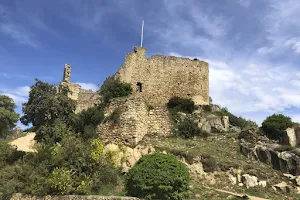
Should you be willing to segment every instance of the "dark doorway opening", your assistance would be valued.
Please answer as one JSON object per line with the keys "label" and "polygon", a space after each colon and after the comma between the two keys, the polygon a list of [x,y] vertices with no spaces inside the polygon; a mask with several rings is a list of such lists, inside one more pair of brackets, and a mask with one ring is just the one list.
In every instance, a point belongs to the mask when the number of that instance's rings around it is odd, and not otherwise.
{"label": "dark doorway opening", "polygon": [[141,82],[137,82],[136,86],[137,84],[137,90],[140,92],[142,92],[142,83]]}

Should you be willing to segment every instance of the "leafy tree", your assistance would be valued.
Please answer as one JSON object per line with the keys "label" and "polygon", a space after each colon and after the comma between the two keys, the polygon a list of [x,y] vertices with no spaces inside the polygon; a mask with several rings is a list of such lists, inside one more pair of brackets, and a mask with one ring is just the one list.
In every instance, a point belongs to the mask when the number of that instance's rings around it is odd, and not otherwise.
{"label": "leafy tree", "polygon": [[272,115],[267,117],[263,122],[261,127],[265,134],[271,139],[279,139],[281,138],[284,131],[286,129],[290,127],[293,127],[294,123],[292,121],[290,117],[282,115],[283,114],[274,114]]}
{"label": "leafy tree", "polygon": [[76,107],[75,101],[69,98],[68,98],[66,89],[62,92],[58,93],[57,88],[53,85],[43,82],[35,78],[36,83],[31,87],[29,94],[29,98],[28,102],[23,104],[23,111],[24,115],[20,119],[23,124],[27,125],[31,123],[34,127],[38,128],[43,125],[50,125],[54,123],[57,118],[64,122],[70,126],[73,113]]}
{"label": "leafy tree", "polygon": [[100,89],[99,94],[100,94],[102,99],[102,103],[106,104],[112,99],[117,97],[121,97],[130,95],[132,92],[132,88],[130,84],[128,83],[121,82],[119,79],[114,79],[114,77],[108,77],[104,82]]}
{"label": "leafy tree", "polygon": [[16,106],[12,99],[9,97],[5,95],[0,95],[0,137],[5,137],[10,133],[11,129],[15,127],[15,125],[18,120],[19,116],[14,110],[16,107]]}
{"label": "leafy tree", "polygon": [[39,142],[44,142],[48,144],[54,144],[61,141],[64,136],[68,134],[70,134],[70,132],[68,129],[68,128],[64,122],[59,119],[56,119],[54,123],[51,125],[46,124],[39,127],[39,129],[37,129],[35,138],[33,138]]}
{"label": "leafy tree", "polygon": [[154,153],[152,154],[144,155],[134,166],[129,172],[128,177],[126,184],[126,188],[128,195],[144,198],[151,199],[187,199],[188,195],[189,177],[189,172],[187,168],[184,164],[179,161],[173,156],[160,153]]}

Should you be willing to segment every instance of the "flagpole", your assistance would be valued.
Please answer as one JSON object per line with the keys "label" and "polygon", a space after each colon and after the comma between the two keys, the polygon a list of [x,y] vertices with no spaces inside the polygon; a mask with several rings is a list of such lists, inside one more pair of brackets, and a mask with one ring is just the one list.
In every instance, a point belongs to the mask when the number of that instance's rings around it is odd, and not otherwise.
{"label": "flagpole", "polygon": [[142,22],[142,26],[141,39],[141,48],[143,45],[143,41],[144,27],[144,19]]}

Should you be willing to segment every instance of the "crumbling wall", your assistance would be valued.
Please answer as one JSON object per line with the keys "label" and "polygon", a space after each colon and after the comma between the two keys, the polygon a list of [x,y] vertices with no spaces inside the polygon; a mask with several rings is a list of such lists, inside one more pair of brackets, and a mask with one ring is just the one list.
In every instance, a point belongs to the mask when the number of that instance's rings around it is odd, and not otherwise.
{"label": "crumbling wall", "polygon": [[77,101],[77,105],[76,108],[75,113],[78,113],[91,107],[95,106],[99,101],[100,95],[99,97],[98,93],[91,91],[93,90],[88,90],[80,89]]}
{"label": "crumbling wall", "polygon": [[161,136],[166,136],[172,134],[172,129],[171,122],[165,108],[159,108],[156,110],[149,110],[144,98],[139,96],[129,96],[131,97],[115,99],[108,105],[104,115],[108,118],[117,108],[120,111],[121,115],[116,123],[109,121],[104,122],[98,126],[97,131],[101,140],[105,142],[112,142],[110,141],[121,142],[130,146],[136,146],[143,138],[147,133],[155,133]]}
{"label": "crumbling wall", "polygon": [[162,106],[166,104],[171,97],[176,96],[184,98],[192,98],[196,105],[209,105],[209,72],[208,63],[196,59],[192,60],[187,58],[182,58],[170,56],[155,55],[148,59],[146,57],[146,49],[139,47],[135,47],[133,52],[127,54],[123,65],[114,76],[122,81],[130,83],[134,89],[133,93],[144,97],[148,103],[154,106]]}

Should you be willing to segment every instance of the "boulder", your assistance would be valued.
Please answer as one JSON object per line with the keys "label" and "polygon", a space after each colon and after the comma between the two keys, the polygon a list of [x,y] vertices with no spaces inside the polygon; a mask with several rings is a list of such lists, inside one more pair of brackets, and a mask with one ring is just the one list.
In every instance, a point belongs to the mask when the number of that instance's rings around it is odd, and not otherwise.
{"label": "boulder", "polygon": [[254,128],[248,128],[250,129],[246,129],[242,131],[241,131],[238,137],[238,139],[243,139],[247,142],[253,143],[257,142],[258,138],[257,130]]}
{"label": "boulder", "polygon": [[293,147],[296,147],[297,145],[297,140],[295,132],[295,129],[293,128],[287,128],[284,132],[280,141],[281,144],[285,145],[289,145]]}
{"label": "boulder", "polygon": [[212,130],[212,132],[222,132],[224,130],[221,118],[220,118],[216,116],[216,117],[209,120],[210,125]]}
{"label": "boulder", "polygon": [[265,181],[260,181],[259,180],[258,185],[265,188],[267,184],[267,182]]}
{"label": "boulder", "polygon": [[224,131],[228,131],[229,129],[230,122],[229,121],[229,116],[223,116],[221,120],[222,122]]}
{"label": "boulder", "polygon": [[207,133],[211,133],[211,126],[209,122],[207,120],[206,123],[205,121],[201,127],[201,130],[207,132]]}
{"label": "boulder", "polygon": [[258,185],[258,180],[256,176],[252,176],[248,174],[243,174],[242,177],[242,183],[248,188],[254,187]]}
{"label": "boulder", "polygon": [[289,193],[293,190],[292,186],[288,185],[286,182],[283,182],[279,183],[275,185],[272,186],[272,188],[276,191],[285,193]]}
{"label": "boulder", "polygon": [[229,173],[229,178],[230,182],[232,185],[236,185],[237,183],[237,178],[234,176],[230,174]]}

